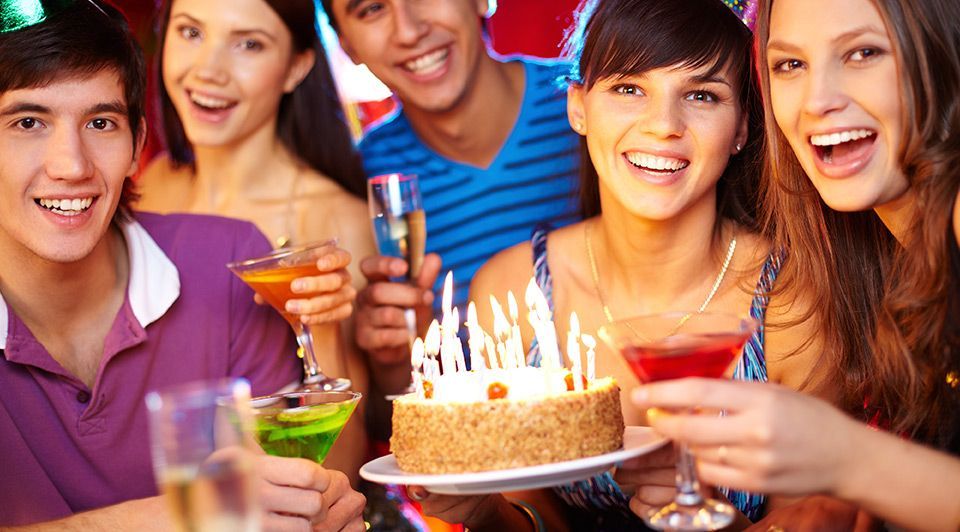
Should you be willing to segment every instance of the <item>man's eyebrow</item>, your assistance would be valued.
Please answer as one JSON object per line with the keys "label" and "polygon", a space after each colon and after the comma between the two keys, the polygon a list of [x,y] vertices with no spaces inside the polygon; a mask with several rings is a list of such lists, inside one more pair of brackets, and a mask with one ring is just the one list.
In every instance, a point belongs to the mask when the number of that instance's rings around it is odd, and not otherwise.
{"label": "man's eyebrow", "polygon": [[125,114],[129,111],[126,105],[119,101],[109,102],[99,103],[87,108],[85,115],[106,114]]}
{"label": "man's eyebrow", "polygon": [[39,104],[26,102],[14,102],[0,110],[0,116],[6,116],[25,113],[44,114],[50,114],[51,112],[50,108]]}
{"label": "man's eyebrow", "polygon": [[697,75],[693,76],[693,80],[698,83],[716,83],[725,85],[732,88],[730,82],[722,77],[715,75]]}

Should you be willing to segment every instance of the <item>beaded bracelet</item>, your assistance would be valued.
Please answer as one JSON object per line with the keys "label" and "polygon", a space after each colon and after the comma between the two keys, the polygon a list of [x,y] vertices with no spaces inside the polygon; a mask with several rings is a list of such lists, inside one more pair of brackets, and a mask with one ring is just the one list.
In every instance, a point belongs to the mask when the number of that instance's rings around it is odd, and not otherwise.
{"label": "beaded bracelet", "polygon": [[508,502],[522,512],[530,521],[534,528],[534,532],[544,532],[546,529],[545,525],[538,511],[530,504],[519,499],[507,498]]}

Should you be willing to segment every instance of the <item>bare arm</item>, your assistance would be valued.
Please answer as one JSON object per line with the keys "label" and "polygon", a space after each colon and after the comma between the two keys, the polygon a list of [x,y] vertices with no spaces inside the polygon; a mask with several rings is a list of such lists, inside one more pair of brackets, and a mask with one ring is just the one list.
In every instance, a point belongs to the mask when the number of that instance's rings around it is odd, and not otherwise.
{"label": "bare arm", "polygon": [[960,459],[873,429],[847,416],[826,402],[776,385],[717,381],[705,379],[685,379],[646,385],[635,391],[633,397],[639,407],[688,408],[696,405],[709,409],[728,411],[726,417],[717,417],[706,410],[697,414],[660,415],[650,418],[654,428],[666,436],[689,444],[698,458],[701,479],[716,485],[725,485],[745,490],[795,496],[824,493],[850,501],[881,518],[910,529],[925,530],[956,530],[960,523]]}
{"label": "bare arm", "polygon": [[17,527],[0,527],[0,532],[88,532],[124,530],[155,531],[171,530],[172,525],[163,496],[149,498],[134,500],[107,507],[78,514],[51,522]]}
{"label": "bare arm", "polygon": [[957,531],[960,527],[960,459],[851,421],[851,426],[847,429],[854,435],[850,453],[851,467],[835,489],[835,494],[841,498],[855,502],[871,513],[907,529]]}

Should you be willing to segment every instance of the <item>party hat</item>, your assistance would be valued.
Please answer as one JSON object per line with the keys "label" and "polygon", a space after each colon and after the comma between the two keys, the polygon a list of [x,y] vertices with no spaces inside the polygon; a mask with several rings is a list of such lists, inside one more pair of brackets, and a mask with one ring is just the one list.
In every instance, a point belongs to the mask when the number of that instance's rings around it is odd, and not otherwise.
{"label": "party hat", "polygon": [[752,31],[754,30],[756,21],[756,15],[758,0],[722,0],[724,4],[728,6],[741,21]]}
{"label": "party hat", "polygon": [[16,31],[40,23],[66,8],[79,2],[84,2],[101,12],[105,11],[92,0],[0,0],[0,34]]}

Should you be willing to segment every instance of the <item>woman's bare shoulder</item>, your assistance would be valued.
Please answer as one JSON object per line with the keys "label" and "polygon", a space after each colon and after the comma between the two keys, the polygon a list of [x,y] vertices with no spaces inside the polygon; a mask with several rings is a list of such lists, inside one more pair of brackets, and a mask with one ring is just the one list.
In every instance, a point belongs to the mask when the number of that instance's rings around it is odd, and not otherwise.
{"label": "woman's bare shoulder", "polygon": [[136,204],[136,209],[159,212],[166,212],[184,210],[191,186],[193,181],[192,172],[188,167],[176,167],[165,153],[161,153],[153,158],[138,176],[135,181],[140,197]]}
{"label": "woman's bare shoulder", "polygon": [[766,312],[764,348],[769,379],[794,389],[830,400],[836,396],[831,377],[835,360],[820,334],[820,321],[813,311],[813,301],[799,289],[793,289],[783,293],[776,293],[771,298]]}
{"label": "woman's bare shoulder", "polygon": [[486,300],[487,296],[492,294],[499,298],[505,295],[508,290],[521,297],[533,273],[532,248],[530,242],[522,242],[499,252],[489,259],[475,274],[471,283],[470,292],[470,298],[478,301]]}

